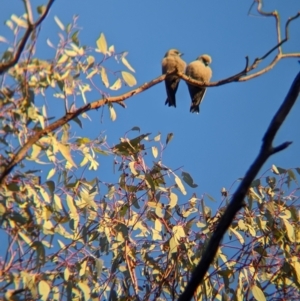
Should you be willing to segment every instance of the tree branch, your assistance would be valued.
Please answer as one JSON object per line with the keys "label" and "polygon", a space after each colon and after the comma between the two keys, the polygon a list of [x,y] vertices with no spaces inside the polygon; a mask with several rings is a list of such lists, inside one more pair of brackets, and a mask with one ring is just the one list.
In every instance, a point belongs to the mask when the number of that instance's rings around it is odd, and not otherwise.
{"label": "tree branch", "polygon": [[0,63],[0,75],[2,74],[17,63],[22,53],[29,38],[31,34],[43,21],[47,15],[49,11],[51,6],[54,2],[56,0],[49,0],[44,12],[37,21],[36,23],[32,23],[32,14],[30,4],[28,0],[24,0],[26,10],[27,14],[27,20],[28,28],[27,28],[23,37],[20,41],[16,51],[13,57],[10,61],[6,62]]}
{"label": "tree branch", "polygon": [[[267,72],[271,69],[282,59],[292,57],[300,57],[300,53],[291,53],[283,54],[281,46],[289,40],[289,26],[292,21],[296,19],[300,16],[300,12],[293,16],[288,19],[285,25],[285,37],[283,40],[281,39],[280,24],[280,20],[279,15],[277,11],[269,12],[264,12],[262,9],[262,0],[255,0],[257,3],[257,9],[258,13],[264,16],[269,17],[274,17],[276,21],[277,43],[275,46],[262,56],[255,59],[251,65],[249,65],[249,59],[247,55],[246,60],[246,67],[240,72],[235,75],[229,77],[225,79],[219,81],[207,83],[200,82],[192,79],[182,73],[178,74],[182,79],[191,84],[195,86],[202,87],[210,87],[219,86],[233,82],[243,82],[259,76]],[[255,70],[262,61],[267,58],[270,54],[276,50],[278,48],[278,52],[270,64],[263,69],[258,71],[255,73],[248,75],[247,74],[253,70]]]}
{"label": "tree branch", "polygon": [[184,301],[191,300],[198,286],[203,280],[217,252],[222,239],[227,230],[230,226],[236,214],[243,206],[243,201],[252,182],[263,165],[270,156],[288,147],[292,142],[286,142],[276,147],[272,147],[273,140],[276,134],[295,103],[300,91],[300,71],[294,81],[284,101],[273,118],[263,138],[263,141],[261,149],[257,157],[247,172],[240,185],[233,196],[232,200],[221,218],[219,223],[209,242],[207,247],[199,263],[193,272],[190,280],[185,290],[177,301]]}
{"label": "tree branch", "polygon": [[2,185],[6,177],[19,162],[25,157],[31,146],[44,136],[45,136],[77,117],[83,113],[88,111],[97,109],[103,106],[109,102],[112,103],[119,103],[150,88],[155,85],[161,82],[166,78],[166,74],[164,74],[155,79],[148,83],[146,83],[137,88],[119,96],[111,97],[107,98],[103,98],[92,103],[87,104],[78,109],[73,112],[69,112],[61,118],[54,122],[44,129],[38,131],[28,139],[28,140],[18,152],[13,156],[11,160],[5,168],[3,172],[0,177],[0,186]]}

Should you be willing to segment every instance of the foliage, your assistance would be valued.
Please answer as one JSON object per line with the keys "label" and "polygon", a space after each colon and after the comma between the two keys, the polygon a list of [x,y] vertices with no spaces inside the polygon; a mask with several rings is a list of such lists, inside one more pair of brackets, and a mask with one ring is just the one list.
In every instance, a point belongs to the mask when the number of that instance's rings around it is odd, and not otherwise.
{"label": "foliage", "polygon": [[[33,299],[50,300],[135,300],[170,299],[175,300],[185,287],[192,271],[198,262],[225,207],[230,200],[232,188],[222,190],[222,202],[215,213],[209,203],[215,200],[208,194],[187,196],[186,186],[197,187],[189,173],[181,170],[175,170],[163,164],[163,154],[172,137],[171,132],[163,143],[161,135],[141,134],[138,127],[134,128],[113,147],[108,145],[103,134],[96,138],[75,136],[72,123],[65,125],[57,131],[47,133],[30,149],[25,160],[14,169],[0,189],[0,220],[3,245],[0,255],[0,290],[7,300],[29,300]],[[299,299],[300,273],[300,260],[299,187],[296,173],[300,174],[300,169],[285,169],[274,166],[254,182],[248,192],[244,208],[237,216],[222,244],[207,276],[194,297],[198,300],[243,300],[245,295],[247,300]],[[35,132],[42,132],[53,118],[47,115],[54,113],[56,105],[52,97],[60,99],[64,102],[66,115],[82,102],[87,104],[86,93],[92,89],[99,91],[99,95],[106,97],[109,90],[119,90],[123,85],[134,86],[136,81],[133,75],[134,70],[126,58],[127,52],[116,53],[113,45],[108,47],[103,32],[96,41],[95,48],[80,45],[76,16],[66,27],[56,16],[55,21],[60,29],[58,46],[47,40],[48,45],[55,50],[54,58],[50,60],[39,59],[34,56],[37,46],[33,39],[22,54],[21,60],[3,76],[0,93],[1,119],[1,173],[13,156]],[[96,173],[101,156],[113,161],[114,174],[105,179],[99,178]],[[25,17],[12,16],[6,23],[16,37],[26,26]],[[110,64],[113,59],[121,62],[129,71],[114,72],[104,64]],[[2,61],[10,60],[15,45],[3,53]],[[116,115],[113,106],[109,103],[111,118],[115,121]],[[79,127],[84,127],[84,122],[78,117],[74,120]]]}

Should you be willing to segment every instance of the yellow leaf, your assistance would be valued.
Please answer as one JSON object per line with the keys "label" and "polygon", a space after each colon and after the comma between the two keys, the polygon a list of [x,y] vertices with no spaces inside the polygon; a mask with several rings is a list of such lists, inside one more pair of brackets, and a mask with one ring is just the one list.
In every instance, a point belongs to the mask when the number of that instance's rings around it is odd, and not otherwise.
{"label": "yellow leaf", "polygon": [[63,24],[57,16],[54,16],[54,19],[57,24],[61,30],[65,30],[65,26]]}
{"label": "yellow leaf", "polygon": [[32,245],[32,241],[31,240],[28,236],[20,231],[19,230],[18,234],[30,247]]}
{"label": "yellow leaf", "polygon": [[157,147],[153,146],[152,147],[152,153],[155,159],[156,157],[157,159],[158,154],[158,150]]}
{"label": "yellow leaf", "polygon": [[8,42],[5,37],[1,36],[0,37],[0,42],[7,43],[8,43]]}
{"label": "yellow leaf", "polygon": [[182,182],[178,176],[176,174],[175,176],[175,181],[178,187],[184,196],[185,195],[187,194],[185,188],[182,183]]}
{"label": "yellow leaf", "polygon": [[25,28],[29,27],[28,26],[27,22],[13,14],[11,17],[12,20],[19,26]]}
{"label": "yellow leaf", "polygon": [[68,194],[66,198],[68,207],[69,208],[71,213],[75,215],[77,215],[77,210],[74,204],[73,198],[69,195]]}
{"label": "yellow leaf", "polygon": [[122,82],[120,78],[118,78],[115,82],[110,88],[112,90],[117,90],[121,88],[122,84]]}
{"label": "yellow leaf", "polygon": [[70,272],[67,266],[64,272],[64,280],[67,281],[68,281],[70,274]]}
{"label": "yellow leaf", "polygon": [[106,88],[110,87],[109,86],[109,83],[105,68],[102,67],[101,70],[101,77],[102,81]]}
{"label": "yellow leaf", "polygon": [[124,56],[121,58],[122,63],[130,70],[130,71],[135,72],[135,71]]}
{"label": "yellow leaf", "polygon": [[112,121],[115,121],[116,119],[116,113],[112,105],[112,104],[109,103],[108,105],[110,113],[110,117]]}
{"label": "yellow leaf", "polygon": [[299,259],[295,256],[292,257],[293,261],[292,260],[291,264],[293,267],[295,271],[296,276],[298,284],[300,284],[300,264],[297,260]]}
{"label": "yellow leaf", "polygon": [[273,164],[271,169],[273,172],[274,173],[278,175],[279,175],[279,172],[276,166],[274,165]]}
{"label": "yellow leaf", "polygon": [[40,296],[41,294],[41,299],[42,301],[46,301],[48,298],[49,294],[51,290],[49,284],[45,280],[41,280],[39,283],[38,288]]}
{"label": "yellow leaf", "polygon": [[99,38],[96,42],[97,46],[99,51],[105,55],[107,52],[107,43],[105,37],[103,33],[102,32]]}
{"label": "yellow leaf", "polygon": [[170,193],[170,201],[169,206],[170,208],[174,208],[177,204],[178,200],[178,196],[174,193]]}
{"label": "yellow leaf", "polygon": [[254,285],[251,290],[252,290],[252,293],[254,297],[257,301],[266,301],[266,300],[265,296],[263,292],[258,286]]}
{"label": "yellow leaf", "polygon": [[161,135],[162,134],[158,134],[158,135],[154,137],[154,141],[160,141]]}
{"label": "yellow leaf", "polygon": [[87,75],[86,79],[89,79],[90,78],[98,72],[95,68],[92,72]]}
{"label": "yellow leaf", "polygon": [[127,85],[131,87],[137,84],[136,80],[134,76],[128,72],[124,71],[120,72],[122,73],[122,76]]}
{"label": "yellow leaf", "polygon": [[69,50],[65,49],[64,51],[68,56],[73,57],[77,56],[77,52],[73,50]]}
{"label": "yellow leaf", "polygon": [[108,52],[111,54],[109,55],[113,55],[115,52],[114,45],[111,45],[108,50]]}
{"label": "yellow leaf", "polygon": [[62,205],[60,197],[58,195],[54,194],[54,198],[53,196],[55,204],[57,207],[57,209],[62,210]]}
{"label": "yellow leaf", "polygon": [[90,300],[91,294],[91,289],[87,284],[83,282],[79,282],[78,285],[78,286],[83,293],[84,297],[84,300],[86,301]]}
{"label": "yellow leaf", "polygon": [[76,168],[77,167],[71,156],[69,147],[61,143],[58,143],[58,148],[61,153],[63,156],[72,166]]}
{"label": "yellow leaf", "polygon": [[242,235],[237,231],[233,228],[229,228],[238,239],[241,244],[244,244],[244,239]]}
{"label": "yellow leaf", "polygon": [[291,242],[295,242],[295,234],[293,226],[287,221],[289,220],[283,219],[283,221],[285,225],[287,231],[287,235],[289,239]]}

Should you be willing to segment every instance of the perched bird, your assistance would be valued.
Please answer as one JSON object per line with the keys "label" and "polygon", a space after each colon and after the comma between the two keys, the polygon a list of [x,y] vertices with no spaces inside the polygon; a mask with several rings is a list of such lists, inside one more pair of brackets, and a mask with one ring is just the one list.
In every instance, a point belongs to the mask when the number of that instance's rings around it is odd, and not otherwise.
{"label": "perched bird", "polygon": [[[183,72],[185,71],[186,63],[181,59],[182,53],[175,49],[170,49],[165,55],[164,59],[162,61],[162,72],[163,74],[177,70],[178,71]],[[178,88],[179,83],[180,79],[176,74],[171,74],[173,75],[168,75],[165,80],[165,85],[167,94],[167,98],[165,102],[165,104],[176,107],[176,100],[175,95]]]}
{"label": "perched bird", "polygon": [[[200,56],[194,61],[189,64],[186,69],[186,75],[198,81],[205,82],[203,83],[208,83],[210,80],[212,75],[212,71],[210,67],[208,66],[212,61],[211,57],[205,54]],[[192,102],[190,109],[190,112],[195,113],[199,113],[199,106],[204,96],[206,91],[206,87],[198,87],[187,83]]]}

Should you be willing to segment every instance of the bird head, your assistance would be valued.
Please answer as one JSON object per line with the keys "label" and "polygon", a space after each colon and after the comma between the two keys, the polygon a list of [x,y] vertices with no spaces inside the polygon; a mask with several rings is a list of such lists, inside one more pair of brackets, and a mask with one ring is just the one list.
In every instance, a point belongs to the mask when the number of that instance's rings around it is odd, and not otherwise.
{"label": "bird head", "polygon": [[204,64],[205,65],[207,66],[212,63],[212,59],[209,55],[205,54],[201,55],[196,59],[202,61]]}
{"label": "bird head", "polygon": [[171,49],[167,51],[165,55],[165,57],[170,56],[181,56],[184,54],[179,51],[180,50],[175,49]]}

